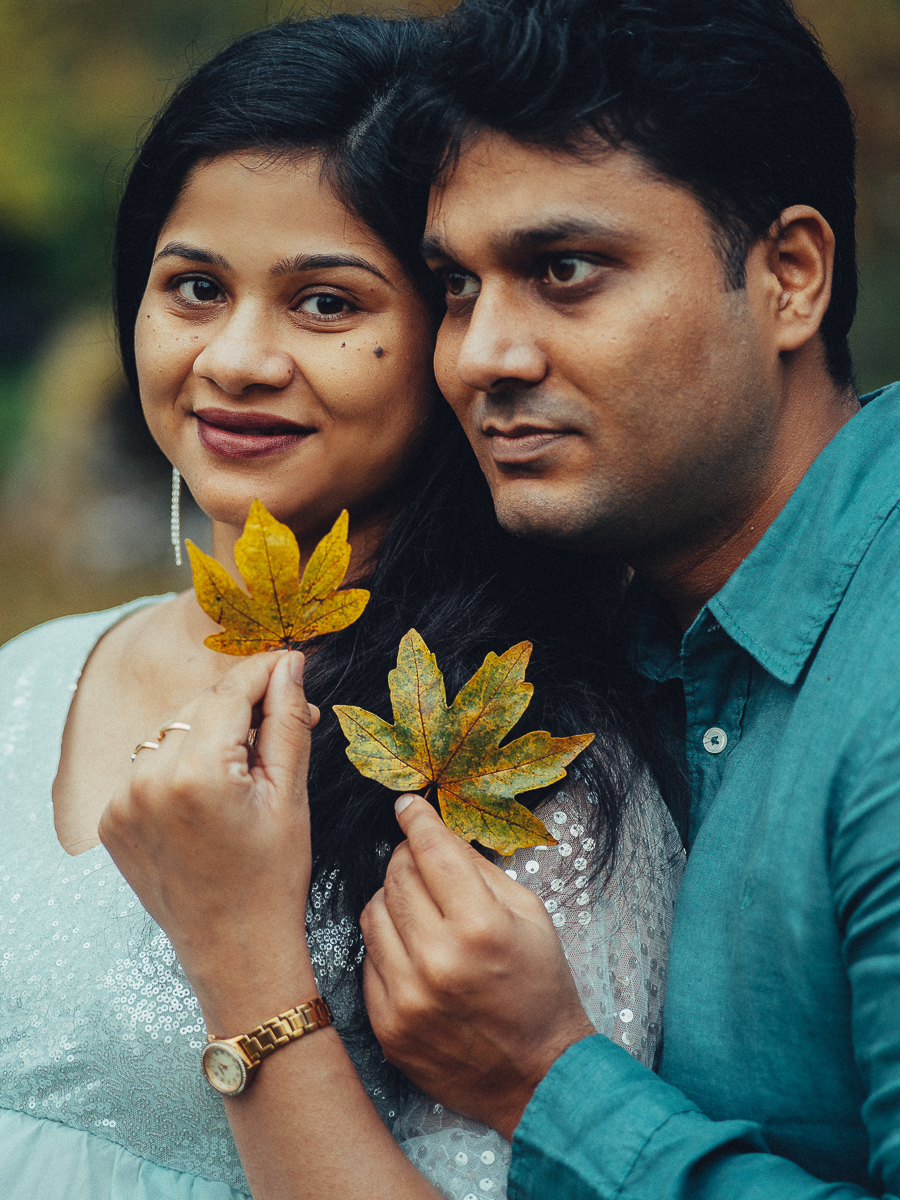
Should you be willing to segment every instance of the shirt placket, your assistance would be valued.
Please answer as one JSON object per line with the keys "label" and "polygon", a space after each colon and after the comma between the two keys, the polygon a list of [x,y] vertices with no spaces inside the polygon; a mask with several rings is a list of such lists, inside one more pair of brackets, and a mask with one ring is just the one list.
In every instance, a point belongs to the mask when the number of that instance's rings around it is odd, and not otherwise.
{"label": "shirt placket", "polygon": [[693,841],[720,786],[730,758],[740,741],[750,682],[750,660],[745,651],[735,644],[709,613],[705,613],[685,637],[682,649],[681,668],[685,699],[686,731],[686,763],[691,795],[689,845]]}

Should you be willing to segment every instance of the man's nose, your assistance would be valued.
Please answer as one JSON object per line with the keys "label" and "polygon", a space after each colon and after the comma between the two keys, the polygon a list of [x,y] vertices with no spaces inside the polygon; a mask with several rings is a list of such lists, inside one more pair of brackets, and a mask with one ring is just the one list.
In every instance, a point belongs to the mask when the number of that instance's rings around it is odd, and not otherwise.
{"label": "man's nose", "polygon": [[225,393],[238,396],[256,387],[279,389],[286,387],[294,377],[296,363],[283,345],[279,332],[277,318],[258,307],[249,305],[233,311],[221,325],[217,324],[203,349],[194,361],[193,371],[195,375],[208,379]]}
{"label": "man's nose", "polygon": [[467,387],[486,393],[504,390],[512,384],[537,384],[543,380],[547,372],[547,362],[529,305],[518,298],[511,297],[507,289],[483,289],[475,304],[469,324],[458,351],[456,370],[461,380]]}

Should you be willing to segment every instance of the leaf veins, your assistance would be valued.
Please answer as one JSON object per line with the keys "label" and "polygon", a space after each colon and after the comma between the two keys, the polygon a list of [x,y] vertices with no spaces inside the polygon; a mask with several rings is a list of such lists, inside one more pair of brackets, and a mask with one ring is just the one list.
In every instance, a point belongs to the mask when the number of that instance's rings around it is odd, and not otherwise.
{"label": "leaf veins", "polygon": [[362,589],[339,590],[350,562],[351,547],[347,541],[348,513],[344,509],[329,533],[317,545],[300,579],[300,551],[292,530],[272,517],[258,498],[252,504],[243,532],[235,546],[235,561],[248,590],[240,588],[221,564],[188,540],[186,544],[190,556],[195,592],[200,606],[224,630],[205,639],[205,646],[229,655],[246,656],[273,649],[291,649],[316,636],[343,629],[358,619],[369,600],[369,592]]}
{"label": "leaf veins", "polygon": [[545,825],[514,798],[516,794],[553,783],[565,777],[565,768],[593,739],[593,733],[556,738],[544,731],[532,732],[501,747],[500,742],[521,717],[530,702],[534,687],[523,679],[533,646],[523,641],[499,656],[492,652],[448,707],[443,679],[435,658],[414,628],[401,640],[396,668],[389,675],[394,725],[360,708],[342,705],[334,708],[348,742],[347,755],[361,773],[398,792],[435,786],[444,823],[460,836],[508,856],[520,847],[556,844]]}

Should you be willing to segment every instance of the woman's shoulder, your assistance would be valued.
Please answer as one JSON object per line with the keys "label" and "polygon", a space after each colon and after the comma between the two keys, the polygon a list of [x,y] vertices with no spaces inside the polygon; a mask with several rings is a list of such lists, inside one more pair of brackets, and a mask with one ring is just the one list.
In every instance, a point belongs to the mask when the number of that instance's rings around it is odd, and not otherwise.
{"label": "woman's shoulder", "polygon": [[42,660],[52,660],[57,669],[62,663],[84,662],[93,647],[106,631],[134,611],[171,599],[172,593],[159,596],[143,597],[119,606],[98,612],[73,615],[55,619],[37,626],[15,637],[0,648],[0,677],[16,672],[20,668],[32,668]]}

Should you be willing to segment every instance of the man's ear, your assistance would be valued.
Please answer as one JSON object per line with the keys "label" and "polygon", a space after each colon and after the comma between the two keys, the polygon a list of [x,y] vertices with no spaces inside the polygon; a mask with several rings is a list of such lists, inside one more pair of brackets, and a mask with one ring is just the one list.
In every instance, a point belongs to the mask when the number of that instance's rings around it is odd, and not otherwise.
{"label": "man's ear", "polygon": [[770,229],[766,242],[767,265],[771,275],[772,314],[775,327],[775,342],[777,350],[787,352],[797,350],[809,342],[817,333],[831,298],[835,241],[831,227],[818,211],[805,204],[786,208]]}

